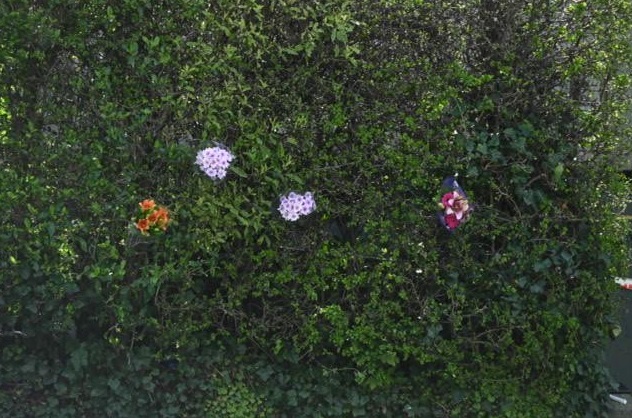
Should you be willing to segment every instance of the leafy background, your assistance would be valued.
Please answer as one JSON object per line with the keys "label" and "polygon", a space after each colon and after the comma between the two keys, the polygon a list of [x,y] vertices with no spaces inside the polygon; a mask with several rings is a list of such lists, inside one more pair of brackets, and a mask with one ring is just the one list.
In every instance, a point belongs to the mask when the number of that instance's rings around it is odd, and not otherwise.
{"label": "leafy background", "polygon": [[[485,417],[603,417],[609,378],[600,356],[615,324],[614,278],[627,270],[626,224],[618,216],[630,194],[617,163],[629,137],[630,3],[618,0],[552,1],[285,0],[151,1],[139,0],[35,1],[18,0],[0,6],[0,82],[1,199],[6,211],[0,222],[0,412],[5,416],[334,417],[338,416]],[[439,227],[434,215],[443,177],[456,173],[476,207],[472,219],[451,236]],[[138,236],[130,225],[139,201],[147,197],[169,207],[175,220],[166,234],[150,239]],[[227,180],[213,183],[193,164],[197,151],[218,141],[237,156]],[[278,215],[279,196],[293,190],[314,192],[319,210],[308,218],[289,224]]]}

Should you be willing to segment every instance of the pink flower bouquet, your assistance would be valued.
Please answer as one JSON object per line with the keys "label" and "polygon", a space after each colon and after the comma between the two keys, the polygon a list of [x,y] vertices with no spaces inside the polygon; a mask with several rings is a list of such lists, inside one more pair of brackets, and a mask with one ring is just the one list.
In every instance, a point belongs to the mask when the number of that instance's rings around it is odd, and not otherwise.
{"label": "pink flower bouquet", "polygon": [[455,177],[451,176],[447,178],[443,182],[444,187],[450,190],[450,191],[442,195],[441,202],[438,204],[442,211],[438,213],[438,217],[442,225],[451,231],[454,231],[459,225],[467,220],[472,210],[466,194],[457,182]]}

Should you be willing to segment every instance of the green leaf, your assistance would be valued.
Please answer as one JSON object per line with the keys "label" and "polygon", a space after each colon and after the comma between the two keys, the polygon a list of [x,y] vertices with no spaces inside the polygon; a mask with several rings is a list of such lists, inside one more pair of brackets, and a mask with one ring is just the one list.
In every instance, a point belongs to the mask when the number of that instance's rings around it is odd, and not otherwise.
{"label": "green leaf", "polygon": [[108,381],[108,386],[115,392],[117,392],[120,386],[120,380],[116,378],[110,378]]}
{"label": "green leaf", "polygon": [[545,259],[535,263],[533,266],[533,270],[537,273],[539,273],[551,267],[552,263],[553,262],[549,259]]}
{"label": "green leaf", "polygon": [[230,169],[233,172],[239,176],[239,177],[246,178],[248,177],[246,173],[241,169],[235,166],[231,166]]}
{"label": "green leaf", "polygon": [[558,163],[554,170],[554,180],[557,184],[558,183],[561,181],[563,172],[564,172],[564,166],[562,163]]}
{"label": "green leaf", "polygon": [[74,371],[79,371],[83,369],[83,367],[87,366],[88,362],[88,353],[84,345],[80,345],[76,350],[71,353],[70,362],[73,367]]}
{"label": "green leaf", "polygon": [[387,353],[383,353],[380,357],[380,360],[386,364],[393,366],[396,366],[399,362],[399,360],[397,356],[394,352],[385,352]]}

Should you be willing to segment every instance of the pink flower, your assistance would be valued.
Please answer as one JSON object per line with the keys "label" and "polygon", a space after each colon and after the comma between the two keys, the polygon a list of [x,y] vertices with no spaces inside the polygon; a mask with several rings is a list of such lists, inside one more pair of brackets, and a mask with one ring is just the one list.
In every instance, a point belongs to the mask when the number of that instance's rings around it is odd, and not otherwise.
{"label": "pink flower", "polygon": [[448,228],[448,229],[452,230],[458,227],[460,223],[460,221],[455,214],[449,214],[444,217],[445,223]]}
{"label": "pink flower", "polygon": [[459,221],[464,218],[467,214],[469,210],[469,206],[468,201],[465,197],[460,195],[457,191],[453,191],[447,193],[443,195],[442,200],[442,204],[444,208],[446,215],[450,215],[454,214],[457,220]]}
{"label": "pink flower", "polygon": [[441,200],[441,202],[444,208],[446,208],[451,207],[454,201],[454,194],[458,194],[457,192],[453,191],[454,192],[449,192],[444,194]]}

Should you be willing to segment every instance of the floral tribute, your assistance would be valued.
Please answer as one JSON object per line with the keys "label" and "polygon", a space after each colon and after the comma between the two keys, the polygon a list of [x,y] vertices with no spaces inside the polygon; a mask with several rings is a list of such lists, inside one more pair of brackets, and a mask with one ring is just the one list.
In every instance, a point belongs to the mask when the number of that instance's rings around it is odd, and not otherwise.
{"label": "floral tribute", "polygon": [[284,219],[290,221],[296,221],[302,216],[306,216],[313,212],[316,208],[316,204],[312,192],[307,192],[302,195],[291,191],[287,196],[283,196],[279,199],[281,203],[278,209]]}
{"label": "floral tribute", "polygon": [[229,167],[235,156],[229,151],[219,146],[202,149],[197,154],[195,163],[213,180],[222,180],[226,175]]}
{"label": "floral tribute", "polygon": [[444,188],[451,190],[442,195],[441,202],[438,204],[442,211],[438,215],[441,224],[449,230],[453,231],[460,225],[468,219],[472,209],[466,194],[459,185],[454,175],[445,179],[443,183]]}
{"label": "floral tribute", "polygon": [[159,206],[152,199],[147,199],[140,202],[139,205],[140,209],[134,226],[139,230],[142,235],[147,235],[165,232],[170,222],[169,212],[165,207]]}

